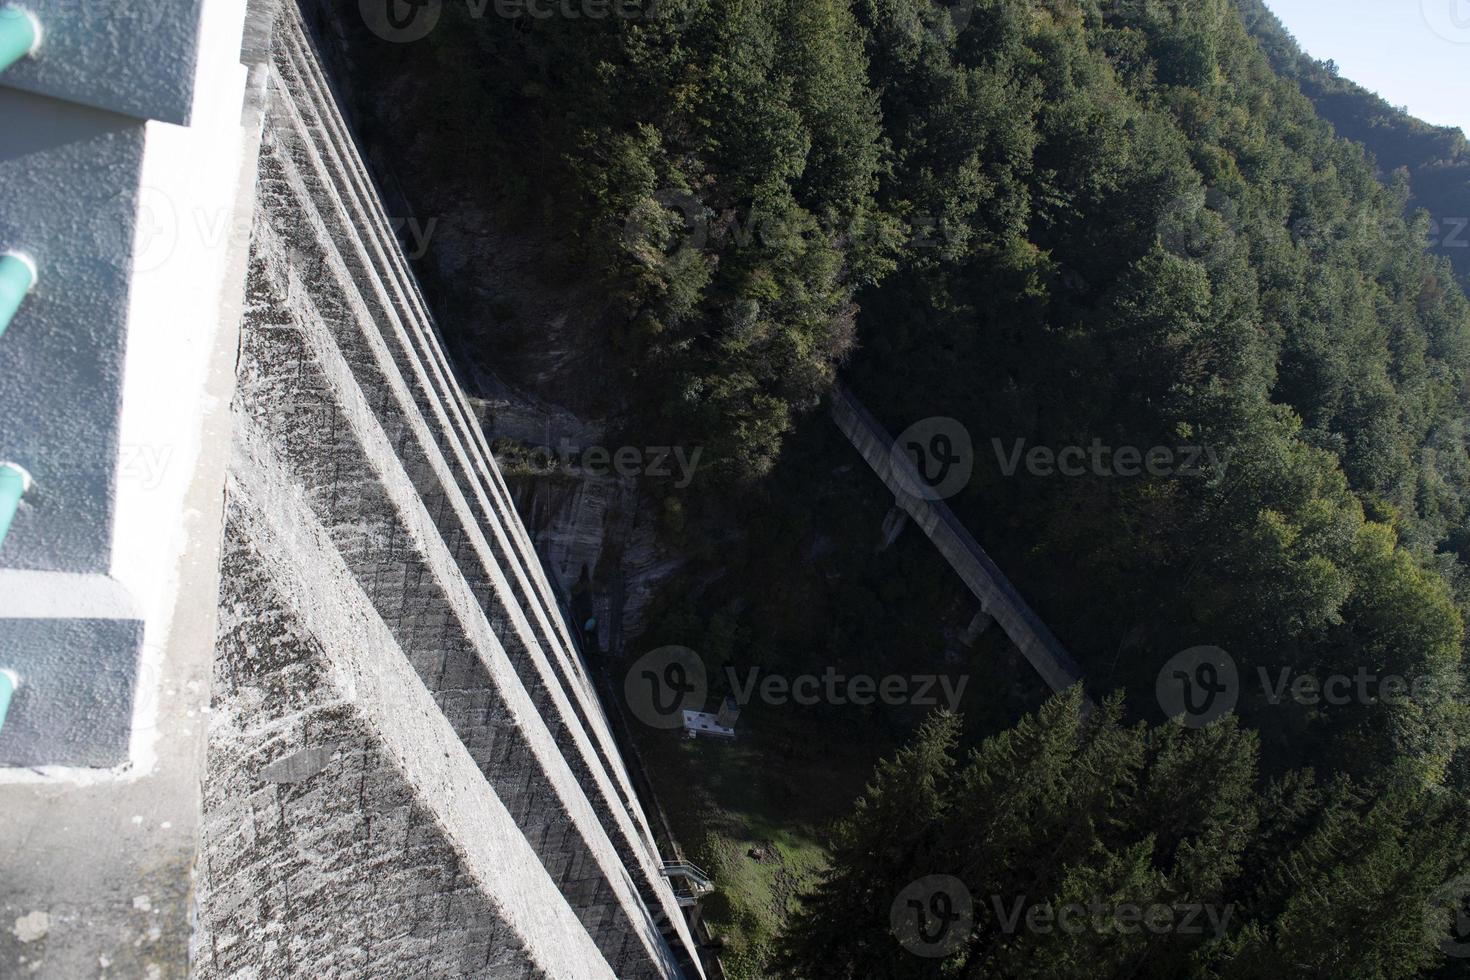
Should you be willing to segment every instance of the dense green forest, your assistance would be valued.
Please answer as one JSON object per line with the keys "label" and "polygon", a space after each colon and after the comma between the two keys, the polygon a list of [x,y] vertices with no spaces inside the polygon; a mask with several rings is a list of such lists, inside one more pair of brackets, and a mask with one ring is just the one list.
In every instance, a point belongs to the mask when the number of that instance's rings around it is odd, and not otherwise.
{"label": "dense green forest", "polygon": [[[1470,304],[1417,205],[1467,214],[1464,137],[1412,122],[1303,56],[1255,1],[1206,0],[662,0],[623,17],[475,17],[451,4],[431,41],[443,96],[418,107],[423,129],[454,134],[481,190],[526,226],[554,230],[544,259],[597,279],[612,314],[602,356],[626,392],[624,427],[645,443],[700,445],[709,461],[688,497],[663,489],[669,541],[693,566],[669,591],[647,643],[686,642],[718,665],[912,667],[940,656],[934,625],[964,599],[920,544],[876,556],[867,538],[822,547],[873,516],[841,492],[841,452],[814,414],[839,372],[894,432],[929,416],[959,419],[975,445],[974,478],[950,503],[1081,663],[1104,707],[1084,720],[1076,696],[1018,706],[995,677],[996,703],[961,722],[933,718],[878,773],[830,842],[831,866],[782,941],[751,953],[741,975],[833,976],[1417,976],[1466,966],[1440,949],[1452,916],[1432,899],[1466,869],[1465,615],[1470,609]],[[1240,907],[1220,942],[1134,936],[1052,942],[980,929],[946,960],[910,956],[888,933],[889,903],[909,880],[939,871],[965,878],[974,894],[1127,895]],[[1245,685],[1234,717],[1198,731],[1169,725],[1154,697],[1156,674],[1174,652],[1203,643],[1229,650],[1243,676],[1391,675],[1416,682],[1408,694],[1323,706]],[[1204,447],[1222,464],[1208,475],[1008,472],[997,450],[1022,439],[1030,446]],[[921,719],[903,712],[862,722],[900,743]]]}
{"label": "dense green forest", "polygon": [[1251,34],[1258,39],[1278,74],[1297,81],[1323,118],[1331,122],[1339,135],[1362,143],[1370,151],[1384,176],[1403,169],[1410,188],[1409,208],[1427,210],[1432,218],[1426,239],[1434,251],[1450,259],[1463,285],[1470,284],[1470,146],[1460,130],[1426,124],[1341,75],[1333,62],[1321,62],[1306,55],[1261,0],[1237,0]]}
{"label": "dense green forest", "polygon": [[[855,811],[834,833],[834,869],[798,913],[779,964],[785,975],[814,978],[1035,977],[1253,978],[1257,977],[1414,977],[1441,964],[1451,909],[1443,894],[1467,830],[1462,809],[1410,779],[1393,779],[1371,800],[1343,780],[1322,783],[1306,772],[1258,787],[1257,741],[1229,720],[1199,732],[1121,724],[1122,706],[1112,701],[1084,720],[1076,692],[1058,697],[1013,729],[986,741],[967,759],[956,758],[957,725],[953,716],[935,715],[904,750],[882,764]],[[954,906],[963,894],[965,934],[929,950],[922,934],[889,929],[893,898],[938,869],[959,883],[938,883]],[[1143,924],[1128,907],[1153,909],[1153,929]],[[1030,929],[1015,910],[1036,908]]]}

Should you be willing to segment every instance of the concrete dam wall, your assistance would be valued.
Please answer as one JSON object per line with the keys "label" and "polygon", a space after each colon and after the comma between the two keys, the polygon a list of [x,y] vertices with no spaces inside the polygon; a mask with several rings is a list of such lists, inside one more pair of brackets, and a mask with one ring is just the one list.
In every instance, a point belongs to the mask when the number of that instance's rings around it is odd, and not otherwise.
{"label": "concrete dam wall", "polygon": [[[0,82],[0,193],[46,184],[49,196],[20,223],[0,223],[0,251],[24,246],[41,279],[0,346],[8,377],[55,375],[57,351],[95,349],[108,390],[31,410],[35,429],[0,429],[0,448],[36,478],[8,545],[0,534],[0,667],[20,681],[0,734],[0,977],[702,978],[687,918],[573,636],[415,281],[295,0],[171,0],[106,7],[109,46],[72,5],[45,0],[37,14],[58,40],[52,57]],[[182,41],[120,93],[106,82],[123,41],[148,51],[172,37]],[[73,267],[107,269],[106,317],[77,312]],[[86,196],[102,176],[114,193],[103,212]],[[140,447],[159,472],[136,474]]]}
{"label": "concrete dam wall", "polygon": [[276,21],[265,80],[264,117],[233,419],[211,734],[205,783],[197,946],[199,975],[371,975],[641,977],[695,975],[692,939],[666,879],[648,824],[545,576],[452,370],[294,6],[287,4]]}

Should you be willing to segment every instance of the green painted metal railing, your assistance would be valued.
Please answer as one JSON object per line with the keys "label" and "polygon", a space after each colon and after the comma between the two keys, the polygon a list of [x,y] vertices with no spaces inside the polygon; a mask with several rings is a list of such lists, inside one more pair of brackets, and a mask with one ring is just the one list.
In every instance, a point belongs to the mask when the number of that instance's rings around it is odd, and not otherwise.
{"label": "green painted metal railing", "polygon": [[[0,254],[0,338],[4,334],[28,293],[34,288],[38,278],[35,265],[29,258],[18,253]],[[0,546],[2,548],[21,499],[31,486],[31,477],[22,467],[11,463],[0,463]],[[6,23],[6,12],[0,9],[0,28]]]}
{"label": "green painted metal railing", "polygon": [[3,544],[22,497],[29,491],[32,481],[30,474],[15,463],[0,463],[0,547]]}
{"label": "green painted metal railing", "polygon": [[41,43],[42,30],[39,22],[33,14],[15,5],[0,6],[0,71],[6,70],[20,60],[36,52]]}
{"label": "green painted metal railing", "polygon": [[0,255],[0,336],[3,336],[27,295],[34,289],[38,279],[37,269],[31,259],[23,254],[11,252]]}
{"label": "green painted metal railing", "polygon": [[3,728],[13,693],[19,685],[19,678],[12,670],[0,669],[0,732]]}

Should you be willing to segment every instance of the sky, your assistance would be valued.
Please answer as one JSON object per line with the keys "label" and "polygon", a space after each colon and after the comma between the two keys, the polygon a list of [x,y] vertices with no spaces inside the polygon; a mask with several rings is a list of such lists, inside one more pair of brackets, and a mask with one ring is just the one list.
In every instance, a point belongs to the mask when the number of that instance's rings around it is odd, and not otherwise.
{"label": "sky", "polygon": [[1312,58],[1336,61],[1341,75],[1375,92],[1394,105],[1407,106],[1411,114],[1434,124],[1457,126],[1470,133],[1470,0],[1265,0]]}

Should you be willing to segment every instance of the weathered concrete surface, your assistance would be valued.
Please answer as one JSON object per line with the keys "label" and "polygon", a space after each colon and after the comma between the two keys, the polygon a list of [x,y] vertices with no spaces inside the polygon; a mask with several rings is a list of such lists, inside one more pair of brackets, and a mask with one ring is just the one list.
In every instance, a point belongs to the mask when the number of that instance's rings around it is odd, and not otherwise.
{"label": "weathered concrete surface", "polygon": [[[187,976],[211,664],[217,602],[221,504],[229,446],[229,414],[244,268],[244,243],[184,243],[145,272],[134,267],[128,293],[116,301],[129,310],[128,349],[122,368],[122,443],[168,448],[166,471],[146,483],[122,464],[116,485],[117,530],[104,571],[127,588],[146,625],[127,765],[105,770],[72,767],[0,768],[0,977],[69,980],[97,977],[173,978]],[[206,0],[200,51],[210,63],[200,71],[198,123],[189,130],[155,123],[145,139],[143,181],[183,163],[207,170],[188,185],[168,184],[179,214],[208,214],[227,225],[238,210],[248,218],[254,178],[253,129],[240,118],[242,68],[237,62],[240,4],[232,0]],[[82,185],[69,183],[76,173],[63,167],[36,176],[72,199],[45,219],[80,223],[93,217],[102,243],[131,250],[136,215],[115,209],[135,194],[93,172]],[[108,319],[91,317],[89,302],[114,302],[112,293],[87,298],[88,285],[112,275],[102,262],[60,290],[75,293],[84,323],[51,322],[61,339]],[[155,316],[147,300],[161,281],[175,289],[168,317]],[[134,395],[147,388],[166,393],[169,415],[165,420]],[[46,136],[43,131],[0,131],[0,143],[11,149]],[[66,607],[83,597],[63,587],[31,595]],[[103,193],[119,194],[105,211],[84,212]],[[63,456],[75,451],[69,437],[46,448]],[[148,550],[131,547],[130,532],[143,533]],[[157,347],[172,352],[167,360],[150,356]],[[68,253],[85,264],[88,247]]]}
{"label": "weathered concrete surface", "polygon": [[188,124],[193,111],[203,0],[151,0],[147,3],[86,4],[68,0],[27,0],[20,6],[35,13],[43,28],[44,57],[26,58],[4,73],[3,85],[138,118]]}
{"label": "weathered concrete surface", "polygon": [[944,502],[914,491],[927,485],[905,452],[895,451],[892,437],[850,391],[840,386],[832,396],[830,410],[836,423],[887,487],[895,494],[896,504],[914,520],[980,601],[984,612],[993,617],[1053,691],[1060,692],[1084,681],[1082,670]]}
{"label": "weathered concrete surface", "polygon": [[[239,559],[227,564],[209,777],[199,944],[211,957],[208,975],[403,975],[416,962],[432,975],[519,976],[518,968],[556,977],[697,975],[689,932],[660,866],[649,827],[550,588],[449,363],[295,9],[287,4],[275,25],[238,378],[230,546]],[[396,821],[431,828],[410,856],[381,849],[369,830],[385,807]],[[289,831],[257,836],[261,799],[292,807]],[[285,903],[272,875],[312,901]],[[540,908],[553,918],[544,929],[524,919]],[[488,808],[494,818],[490,831],[470,819]],[[335,944],[352,952],[338,965],[327,953]],[[477,965],[491,946],[514,950]],[[479,924],[467,931],[457,924],[461,909]],[[482,857],[487,840],[508,864]],[[376,678],[346,684],[342,672]],[[433,936],[433,953],[414,944]],[[376,796],[346,789],[370,784]]]}
{"label": "weathered concrete surface", "polygon": [[[429,463],[442,486],[449,479],[455,518],[470,528],[478,523],[485,538],[471,537],[472,558],[489,559],[489,575],[505,577],[515,599],[506,608],[522,637],[528,618],[535,630],[535,642],[552,653],[551,663],[601,751],[609,751],[612,742],[562,618],[556,614],[553,594],[526,532],[509,507],[509,495],[463,393],[453,377],[435,327],[387,227],[387,222],[314,59],[306,51],[308,44],[293,18],[282,30],[290,33],[291,57],[276,60],[283,81],[304,94],[290,101],[298,131],[316,145],[308,148],[304,139],[290,156],[308,183],[331,182],[336,190],[310,222],[313,233],[337,237],[341,249],[327,249],[360,284],[361,290],[348,290],[343,298],[356,318],[378,316],[387,326],[382,342],[392,353],[373,348],[380,365],[390,356],[411,389],[410,397],[424,418],[437,426],[432,439],[443,457],[430,453]],[[310,254],[313,243],[292,242]],[[393,383],[393,370],[384,369],[386,382]],[[473,517],[464,507],[474,504]]]}
{"label": "weathered concrete surface", "polygon": [[206,788],[196,970],[200,977],[293,976],[316,977],[615,977],[506,809],[406,660],[322,528],[303,524],[285,502],[296,490],[268,465],[249,460],[238,467],[229,498],[216,672],[216,712],[210,740],[210,777]]}

